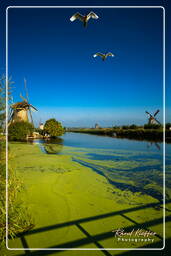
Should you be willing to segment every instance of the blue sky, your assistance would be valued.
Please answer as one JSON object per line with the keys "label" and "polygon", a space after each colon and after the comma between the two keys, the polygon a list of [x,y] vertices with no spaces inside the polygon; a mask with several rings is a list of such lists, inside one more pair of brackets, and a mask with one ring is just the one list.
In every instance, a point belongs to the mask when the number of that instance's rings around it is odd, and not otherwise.
{"label": "blue sky", "polygon": [[[163,85],[162,81],[163,77],[162,70],[162,51],[163,47],[162,43],[162,14],[163,10],[161,8],[155,9],[120,9],[100,9],[93,8],[87,9],[83,8],[79,9],[56,9],[11,8],[9,11],[9,73],[15,82],[13,91],[14,101],[20,101],[19,94],[25,95],[23,77],[27,79],[30,101],[39,111],[33,114],[37,123],[53,117],[63,122],[63,126],[93,126],[96,121],[103,126],[108,126],[133,123],[143,124],[147,121],[145,113],[145,109],[153,113],[158,107],[161,111],[158,116],[162,121],[162,95]],[[83,14],[86,14],[92,10],[99,16],[99,20],[90,20],[86,29],[80,21],[70,22],[69,18],[77,11]],[[99,57],[93,59],[92,55],[98,51],[102,52],[106,52],[110,51],[116,55],[113,59],[109,57],[104,63]]]}

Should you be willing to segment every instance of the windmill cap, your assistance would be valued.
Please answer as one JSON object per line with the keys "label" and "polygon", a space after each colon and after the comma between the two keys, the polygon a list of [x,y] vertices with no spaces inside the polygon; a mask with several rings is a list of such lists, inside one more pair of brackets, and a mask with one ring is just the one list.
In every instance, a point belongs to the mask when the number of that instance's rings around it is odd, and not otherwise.
{"label": "windmill cap", "polygon": [[25,108],[30,106],[30,104],[26,102],[18,102],[16,103],[11,106],[13,109],[20,108]]}

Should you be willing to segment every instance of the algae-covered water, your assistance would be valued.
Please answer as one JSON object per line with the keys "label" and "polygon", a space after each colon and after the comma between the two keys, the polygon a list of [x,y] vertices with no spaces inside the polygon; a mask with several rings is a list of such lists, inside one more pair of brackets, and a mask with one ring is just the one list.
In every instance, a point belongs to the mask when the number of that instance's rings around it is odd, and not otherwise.
{"label": "algae-covered water", "polygon": [[[139,248],[146,247],[159,248],[163,247],[163,147],[162,143],[152,143],[92,135],[73,133],[67,133],[59,139],[54,141],[46,141],[36,140],[32,143],[9,143],[10,151],[13,157],[9,164],[16,170],[16,174],[23,182],[23,189],[18,195],[18,201],[23,208],[27,207],[27,211],[30,215],[34,225],[33,229],[22,236],[9,241],[9,248],[20,248],[27,247],[30,251],[30,255],[39,255],[37,251],[32,252],[32,248],[89,248],[93,249],[102,248]],[[166,144],[166,216],[170,214],[171,181],[171,146]],[[123,241],[118,239],[113,231],[118,229],[122,229],[126,232],[133,231],[132,235],[134,239],[136,230],[149,230],[157,233],[145,240],[141,235],[138,235],[139,240],[129,239]],[[94,255],[120,255],[121,251],[114,251],[110,254],[109,251],[94,251]],[[18,251],[11,251],[9,255],[24,255],[22,250]],[[69,255],[68,252],[63,252],[53,251],[54,256],[58,253]],[[166,221],[170,220],[167,216]],[[168,233],[165,234],[169,237]]]}

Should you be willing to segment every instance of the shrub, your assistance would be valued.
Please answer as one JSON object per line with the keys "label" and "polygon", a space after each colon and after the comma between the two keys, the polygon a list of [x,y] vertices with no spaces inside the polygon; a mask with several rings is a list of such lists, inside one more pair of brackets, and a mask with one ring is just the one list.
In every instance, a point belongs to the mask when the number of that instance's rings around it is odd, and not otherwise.
{"label": "shrub", "polygon": [[33,132],[34,128],[32,124],[28,122],[20,121],[22,122],[15,122],[10,124],[8,128],[8,134],[9,140],[16,141],[25,141],[28,135],[29,137]]}
{"label": "shrub", "polygon": [[129,126],[128,125],[124,125],[123,124],[122,129],[129,129]]}
{"label": "shrub", "polygon": [[55,119],[52,118],[52,119],[47,120],[44,126],[44,132],[51,136],[52,137],[60,136],[64,134],[64,127],[63,129],[62,124]]}
{"label": "shrub", "polygon": [[161,128],[161,125],[159,124],[145,124],[144,127],[144,129],[157,129]]}
{"label": "shrub", "polygon": [[167,129],[171,128],[171,123],[166,123],[166,129]]}
{"label": "shrub", "polygon": [[132,129],[137,129],[139,127],[137,125],[133,124],[132,125],[131,124],[129,128]]}

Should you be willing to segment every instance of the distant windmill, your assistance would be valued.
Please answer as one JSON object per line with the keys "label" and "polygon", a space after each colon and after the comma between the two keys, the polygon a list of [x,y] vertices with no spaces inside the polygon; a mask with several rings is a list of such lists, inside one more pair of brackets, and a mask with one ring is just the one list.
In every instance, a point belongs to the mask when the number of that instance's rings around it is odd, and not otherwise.
{"label": "distant windmill", "polygon": [[161,124],[155,117],[159,112],[161,110],[157,110],[154,115],[151,114],[147,111],[144,112],[148,115],[148,124]]}
{"label": "distant windmill", "polygon": [[29,103],[28,91],[27,90],[26,81],[24,78],[24,83],[26,95],[26,98],[24,98],[20,93],[20,97],[23,101],[22,102],[18,102],[14,104],[12,104],[10,108],[11,108],[10,111],[9,124],[13,122],[18,122],[23,121],[28,122],[29,120],[29,118],[28,113],[29,113],[31,121],[32,125],[33,124],[33,120],[31,111],[37,111],[37,110],[34,106]]}
{"label": "distant windmill", "polygon": [[105,53],[107,54],[99,53],[99,52],[93,55],[93,57],[95,57],[100,56],[104,62],[104,59],[105,61],[108,56],[114,57],[114,54],[110,53],[112,52]]}
{"label": "distant windmill", "polygon": [[88,21],[90,18],[97,19],[99,18],[95,13],[91,11],[90,13],[86,15],[82,15],[78,12],[73,15],[70,19],[71,22],[76,21],[74,20],[78,19],[83,22],[85,28],[87,25]]}

